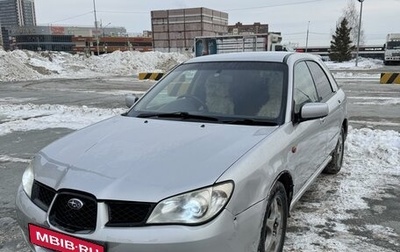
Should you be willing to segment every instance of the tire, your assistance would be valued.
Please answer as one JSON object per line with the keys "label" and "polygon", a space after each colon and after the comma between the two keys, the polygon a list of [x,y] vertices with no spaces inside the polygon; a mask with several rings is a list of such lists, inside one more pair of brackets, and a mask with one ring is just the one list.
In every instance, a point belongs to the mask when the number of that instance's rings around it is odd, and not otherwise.
{"label": "tire", "polygon": [[330,174],[337,174],[341,169],[343,161],[344,151],[344,144],[345,140],[344,135],[344,129],[342,126],[341,130],[337,144],[334,150],[331,155],[332,155],[332,159],[328,165],[327,165],[323,171],[323,173]]}
{"label": "tire", "polygon": [[260,241],[258,251],[261,252],[282,252],[285,238],[287,222],[288,214],[288,201],[286,192],[285,188],[281,182],[277,182],[271,191],[268,201],[265,214],[263,219],[263,223],[261,231]]}

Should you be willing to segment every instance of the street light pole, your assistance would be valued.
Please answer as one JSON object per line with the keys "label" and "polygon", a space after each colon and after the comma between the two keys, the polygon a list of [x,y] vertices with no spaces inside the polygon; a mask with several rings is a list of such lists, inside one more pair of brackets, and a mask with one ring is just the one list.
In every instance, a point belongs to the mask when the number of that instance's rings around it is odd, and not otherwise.
{"label": "street light pole", "polygon": [[356,55],[356,61],[355,65],[357,68],[358,64],[359,50],[360,39],[361,27],[362,18],[363,2],[365,0],[357,0],[361,3],[360,8],[360,14],[358,30],[357,48]]}
{"label": "street light pole", "polygon": [[[102,36],[104,39],[105,35],[105,29],[107,26],[111,24],[111,23],[110,21],[107,25],[103,26],[102,23],[102,21],[100,21],[100,27],[102,31]],[[103,51],[106,55],[107,53],[107,43],[105,41],[107,40],[103,40]]]}
{"label": "street light pole", "polygon": [[95,28],[96,36],[95,34],[97,46],[97,55],[99,55],[99,44],[98,25],[96,11],[96,7],[95,0],[93,0],[94,12],[95,24]]}
{"label": "street light pole", "polygon": [[111,23],[110,21],[107,25],[104,26],[103,27],[101,22],[102,35],[104,38],[105,34],[105,28],[111,24]]}

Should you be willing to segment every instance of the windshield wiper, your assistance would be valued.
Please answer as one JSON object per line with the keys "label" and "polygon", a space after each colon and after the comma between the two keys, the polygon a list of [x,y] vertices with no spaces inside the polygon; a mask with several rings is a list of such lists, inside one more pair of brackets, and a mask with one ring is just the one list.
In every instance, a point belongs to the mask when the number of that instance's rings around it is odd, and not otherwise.
{"label": "windshield wiper", "polygon": [[205,121],[214,121],[216,122],[220,120],[218,118],[209,116],[192,114],[187,112],[173,112],[171,113],[142,113],[137,115],[137,117],[142,118],[171,118],[190,119],[195,119]]}
{"label": "windshield wiper", "polygon": [[263,120],[245,119],[239,119],[237,120],[226,120],[222,121],[222,123],[240,125],[252,125],[269,126],[275,126],[279,125],[275,122],[267,121]]}

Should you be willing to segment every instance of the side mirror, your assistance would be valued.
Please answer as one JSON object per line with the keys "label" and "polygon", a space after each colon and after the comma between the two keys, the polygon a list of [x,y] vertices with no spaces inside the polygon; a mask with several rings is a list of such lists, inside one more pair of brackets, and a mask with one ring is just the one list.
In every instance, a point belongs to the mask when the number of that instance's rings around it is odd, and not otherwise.
{"label": "side mirror", "polygon": [[303,105],[300,112],[300,121],[304,121],[316,119],[326,117],[329,113],[329,108],[327,104],[325,103],[307,103]]}
{"label": "side mirror", "polygon": [[128,108],[132,107],[136,102],[139,98],[139,97],[134,94],[132,95],[127,95],[125,98],[125,103]]}

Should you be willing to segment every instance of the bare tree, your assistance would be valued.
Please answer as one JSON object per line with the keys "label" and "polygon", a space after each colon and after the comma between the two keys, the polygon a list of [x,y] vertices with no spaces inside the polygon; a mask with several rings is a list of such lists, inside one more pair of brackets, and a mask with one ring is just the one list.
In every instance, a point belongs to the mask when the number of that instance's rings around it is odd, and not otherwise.
{"label": "bare tree", "polygon": [[[353,42],[356,42],[358,39],[359,23],[359,19],[360,15],[359,11],[356,7],[355,2],[359,3],[355,0],[348,0],[347,6],[343,10],[343,15],[342,15],[339,20],[339,24],[345,17],[347,19],[349,28],[351,28],[351,30],[350,37]],[[364,45],[365,44],[365,40],[364,31],[362,28],[362,24],[361,23],[360,38],[360,45]]]}

